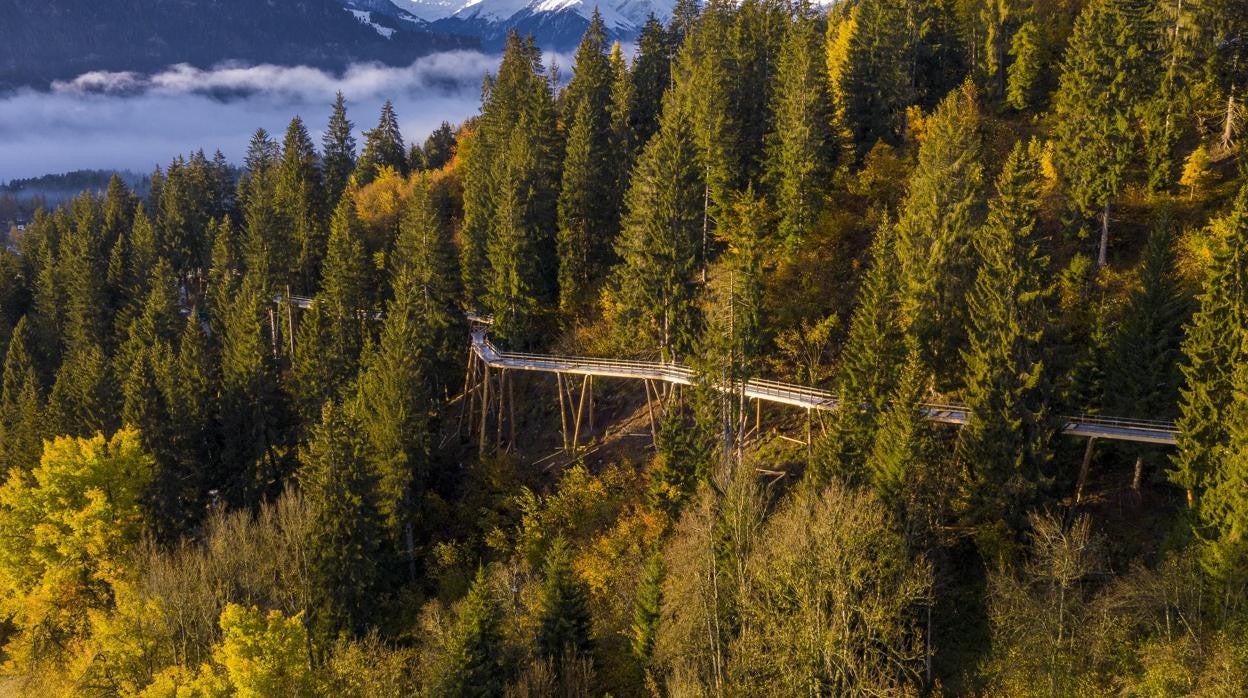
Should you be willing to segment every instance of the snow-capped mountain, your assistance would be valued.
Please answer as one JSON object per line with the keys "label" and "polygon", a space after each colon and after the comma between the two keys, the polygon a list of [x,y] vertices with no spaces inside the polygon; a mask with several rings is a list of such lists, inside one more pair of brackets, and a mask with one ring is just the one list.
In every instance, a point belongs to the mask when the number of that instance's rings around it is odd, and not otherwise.
{"label": "snow-capped mountain", "polygon": [[570,49],[578,43],[596,7],[601,14],[611,38],[628,39],[635,37],[651,13],[664,22],[670,17],[674,0],[379,0],[392,2],[400,9],[428,23],[429,28],[435,31],[479,38],[485,48],[495,48],[501,45],[510,29],[533,35],[540,46],[560,50]]}

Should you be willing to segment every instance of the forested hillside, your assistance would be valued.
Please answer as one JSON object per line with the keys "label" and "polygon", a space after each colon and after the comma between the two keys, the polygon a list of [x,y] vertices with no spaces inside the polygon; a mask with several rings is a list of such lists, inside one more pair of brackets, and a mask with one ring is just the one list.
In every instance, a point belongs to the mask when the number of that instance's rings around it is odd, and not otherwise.
{"label": "forested hillside", "polygon": [[[771,0],[680,4],[669,26],[650,21],[630,58],[592,23],[564,82],[529,41],[512,34],[497,72],[485,79],[480,115],[408,146],[389,103],[360,144],[340,96],[320,145],[297,117],[280,139],[258,130],[240,168],[196,152],[152,174],[150,194],[139,198],[120,181],[36,218],[0,257],[0,588],[1,694],[155,696],[1248,695],[1248,160],[1243,157],[1248,7],[1242,0],[849,0],[821,9]],[[469,312],[494,318],[488,336],[503,349],[683,363],[697,373],[683,389],[615,379],[573,384],[542,373],[508,374],[506,410],[468,370]],[[1175,422],[1178,446],[1082,439],[1061,432],[1075,413]],[[756,377],[833,390],[840,406],[828,414],[748,401],[733,386]],[[965,426],[938,425],[916,407],[929,402],[965,405]],[[565,400],[590,407],[571,444]]]}

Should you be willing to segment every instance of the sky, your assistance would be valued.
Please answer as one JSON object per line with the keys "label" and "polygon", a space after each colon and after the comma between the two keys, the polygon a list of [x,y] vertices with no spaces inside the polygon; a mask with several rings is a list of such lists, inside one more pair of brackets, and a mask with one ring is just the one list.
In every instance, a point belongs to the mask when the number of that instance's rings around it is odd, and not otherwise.
{"label": "sky", "polygon": [[[386,67],[373,64],[357,65],[338,75],[307,67],[221,65],[207,71],[180,64],[155,75],[91,72],[72,81],[54,83],[44,90],[26,90],[0,95],[0,181],[82,169],[115,169],[146,173],[176,157],[202,148],[210,156],[219,148],[231,162],[240,163],[252,133],[261,126],[279,139],[291,117],[301,115],[318,146],[336,91],[342,90],[361,145],[361,131],[374,126],[384,100],[393,100],[405,140],[420,142],[443,121],[457,124],[478,111],[482,76],[496,69],[499,57],[472,51],[453,51],[423,57],[408,67]],[[567,57],[554,57],[559,66],[569,66]]]}

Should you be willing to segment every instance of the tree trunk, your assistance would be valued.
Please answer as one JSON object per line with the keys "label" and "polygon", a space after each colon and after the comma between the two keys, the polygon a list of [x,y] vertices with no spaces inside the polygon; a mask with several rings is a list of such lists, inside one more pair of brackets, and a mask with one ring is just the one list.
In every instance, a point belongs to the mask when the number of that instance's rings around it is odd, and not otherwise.
{"label": "tree trunk", "polygon": [[1100,238],[1098,256],[1098,268],[1102,269],[1107,266],[1107,255],[1110,215],[1111,207],[1108,201],[1104,206],[1102,214]]}
{"label": "tree trunk", "polygon": [[1094,437],[1088,439],[1078,476],[1071,511],[1071,515],[1067,518],[1073,520],[1073,513],[1076,507],[1081,503],[1089,474],[1091,460],[1096,439]]}
{"label": "tree trunk", "polygon": [[1235,127],[1237,108],[1235,92],[1235,88],[1232,87],[1228,96],[1227,104],[1224,119],[1224,125],[1221,145],[1223,150],[1229,150],[1232,144]]}
{"label": "tree trunk", "polygon": [[1143,465],[1143,459],[1142,454],[1137,454],[1137,457],[1135,461],[1131,488],[1138,494],[1139,493],[1142,481]]}

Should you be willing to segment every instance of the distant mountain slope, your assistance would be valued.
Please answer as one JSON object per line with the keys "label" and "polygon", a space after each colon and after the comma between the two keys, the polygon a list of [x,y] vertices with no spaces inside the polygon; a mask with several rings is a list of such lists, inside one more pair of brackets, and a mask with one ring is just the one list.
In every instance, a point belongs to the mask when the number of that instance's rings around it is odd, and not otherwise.
{"label": "distant mountain slope", "polygon": [[567,51],[578,43],[595,8],[601,12],[609,34],[612,38],[628,40],[635,37],[651,13],[664,22],[671,16],[672,0],[522,0],[389,0],[396,5],[429,22],[430,27],[439,31],[479,38],[485,48],[498,48],[503,42],[509,29],[514,29],[525,35],[532,34],[540,47]]}
{"label": "distant mountain slope", "polygon": [[67,80],[86,72],[100,70],[153,72],[180,62],[206,68],[225,61],[303,65],[336,70],[354,62],[374,61],[403,66],[419,56],[442,50],[477,47],[478,38],[441,33],[386,0],[123,0],[0,0],[0,90],[24,86],[46,88],[53,80]]}

